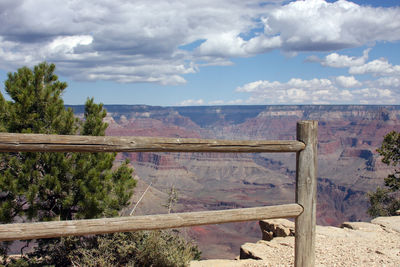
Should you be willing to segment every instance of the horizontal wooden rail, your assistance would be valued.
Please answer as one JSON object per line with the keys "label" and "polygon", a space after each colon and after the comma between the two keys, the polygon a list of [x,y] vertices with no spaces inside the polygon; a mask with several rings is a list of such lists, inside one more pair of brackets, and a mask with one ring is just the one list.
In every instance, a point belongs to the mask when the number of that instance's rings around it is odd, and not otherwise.
{"label": "horizontal wooden rail", "polygon": [[0,241],[23,240],[30,239],[60,237],[60,236],[83,235],[144,230],[150,230],[182,227],[211,224],[225,223],[277,218],[286,218],[299,216],[303,211],[302,206],[297,204],[287,204],[285,205],[269,206],[261,207],[211,211],[192,212],[141,216],[131,216],[112,218],[82,220],[60,221],[29,223],[0,224]]}
{"label": "horizontal wooden rail", "polygon": [[0,133],[0,152],[228,152],[243,153],[266,152],[297,152],[302,150],[306,147],[303,142],[292,140],[252,141],[215,140],[199,139],[173,138],[141,137],[124,137],[106,136],[102,137],[94,136],[56,135],[28,134],[22,134]]}

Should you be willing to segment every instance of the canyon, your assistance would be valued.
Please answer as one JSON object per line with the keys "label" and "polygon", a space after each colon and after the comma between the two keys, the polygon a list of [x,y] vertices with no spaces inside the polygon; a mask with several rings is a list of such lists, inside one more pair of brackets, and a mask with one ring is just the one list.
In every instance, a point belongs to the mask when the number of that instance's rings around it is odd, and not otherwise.
{"label": "canyon", "polygon": [[[296,135],[296,122],[300,120],[319,120],[318,147],[318,187],[317,222],[320,225],[338,226],[345,221],[366,221],[371,220],[366,212],[368,205],[367,192],[383,185],[383,178],[393,170],[382,163],[376,149],[380,146],[384,135],[393,130],[400,131],[400,106],[346,105],[250,106],[215,106],[163,107],[140,105],[105,105],[107,112],[106,120],[109,125],[106,134],[113,136],[147,136],[189,138],[204,138],[238,140],[293,140]],[[166,213],[165,202],[172,187],[178,191],[179,200],[171,211],[175,212],[223,209],[292,203],[295,197],[294,191],[295,181],[295,155],[286,153],[273,154],[265,153],[250,154],[206,153],[119,153],[115,164],[129,158],[135,170],[135,174],[138,184],[130,206],[123,212],[128,215],[147,187],[151,186],[137,207],[134,214],[145,214]],[[199,245],[204,258],[232,258],[236,256],[241,245],[247,242],[254,242],[260,238],[257,222],[247,222],[193,227],[179,230],[186,236],[195,240]],[[83,117],[84,106],[68,106],[73,108],[76,115]]]}

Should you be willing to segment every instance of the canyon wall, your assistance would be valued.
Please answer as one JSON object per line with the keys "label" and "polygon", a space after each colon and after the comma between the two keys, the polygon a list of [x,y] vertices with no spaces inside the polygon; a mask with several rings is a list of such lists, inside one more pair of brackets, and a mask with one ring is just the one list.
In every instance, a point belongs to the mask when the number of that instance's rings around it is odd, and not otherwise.
{"label": "canyon wall", "polygon": [[[338,225],[345,221],[369,221],[366,211],[368,203],[366,193],[383,184],[383,179],[391,170],[381,162],[376,150],[379,146],[385,134],[393,130],[400,131],[400,106],[353,106],[343,105],[279,106],[218,106],[196,107],[158,107],[138,105],[106,105],[108,128],[107,135],[122,136],[148,136],[196,138],[241,139],[295,139],[297,121],[308,119],[319,120],[318,151],[319,166],[318,173],[318,190],[317,223],[323,225]],[[134,167],[138,178],[143,186],[137,190],[132,206],[148,184],[152,183],[152,190],[138,207],[137,214],[147,214],[167,211],[161,206],[167,197],[166,193],[173,185],[179,192],[179,203],[174,207],[173,212],[244,207],[290,203],[294,201],[295,154],[223,154],[201,153],[120,153],[117,158],[119,162],[129,157]],[[185,233],[198,241],[205,257],[209,258],[220,257],[228,258],[237,254],[238,248],[243,242],[251,242],[259,238],[256,225],[251,223],[215,225],[185,229]],[[72,106],[77,116],[83,116],[83,106]]]}

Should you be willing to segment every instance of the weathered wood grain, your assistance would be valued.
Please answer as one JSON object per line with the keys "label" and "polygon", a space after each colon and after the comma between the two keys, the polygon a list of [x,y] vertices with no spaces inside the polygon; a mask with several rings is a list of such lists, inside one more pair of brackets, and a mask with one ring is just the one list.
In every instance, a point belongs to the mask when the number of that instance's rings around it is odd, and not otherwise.
{"label": "weathered wood grain", "polygon": [[108,136],[104,137],[90,136],[58,135],[26,134],[22,134],[0,133],[0,152],[233,152],[237,153],[270,152],[296,152],[301,150],[305,147],[304,143],[294,140],[252,141],[213,140],[201,139],[168,138],[146,137],[122,137]]}
{"label": "weathered wood grain", "polygon": [[0,224],[0,241],[23,240],[28,239],[47,238],[64,236],[98,234],[105,233],[122,232],[142,230],[149,230],[184,227],[199,225],[246,221],[266,219],[295,217],[303,212],[303,208],[297,204],[288,204],[284,205],[270,206],[226,210],[178,213],[158,215],[136,216],[131,216],[112,218],[81,220],[61,221],[28,223]]}
{"label": "weathered wood grain", "polygon": [[139,137],[113,137],[69,136],[32,134],[20,134],[0,133],[0,152],[225,152],[239,153],[274,152],[296,152],[296,204],[230,210],[210,211],[129,217],[124,217],[101,219],[30,223],[0,224],[0,241],[5,241],[44,238],[75,235],[82,235],[117,232],[160,229],[233,222],[278,218],[296,217],[295,266],[314,266],[315,256],[316,201],[317,153],[317,133],[318,121],[302,121],[297,124],[297,140],[249,141],[239,141],[169,138]]}
{"label": "weathered wood grain", "polygon": [[295,223],[295,267],[305,267],[314,266],[315,260],[315,240],[316,218],[317,176],[317,139],[318,121],[300,121],[297,125],[297,139],[306,144],[305,149],[296,153],[296,203],[300,205],[304,208],[304,212],[296,218]]}

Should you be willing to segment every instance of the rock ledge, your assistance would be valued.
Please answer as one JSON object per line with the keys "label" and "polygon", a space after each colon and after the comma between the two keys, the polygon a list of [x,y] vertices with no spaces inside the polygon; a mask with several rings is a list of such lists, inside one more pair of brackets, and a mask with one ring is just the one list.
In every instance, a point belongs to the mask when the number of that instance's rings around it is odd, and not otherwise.
{"label": "rock ledge", "polygon": [[[341,228],[326,226],[317,226],[316,245],[316,266],[398,266],[400,259],[400,216],[394,216],[392,217],[379,217],[371,221],[371,223],[361,222],[346,222],[342,224]],[[294,223],[288,220],[281,219],[277,220],[270,220],[260,221],[263,239],[255,243],[246,243],[240,247],[240,259],[236,260],[214,260],[192,261],[190,266],[194,267],[207,266],[214,266],[218,267],[231,266],[293,266],[294,262]]]}

